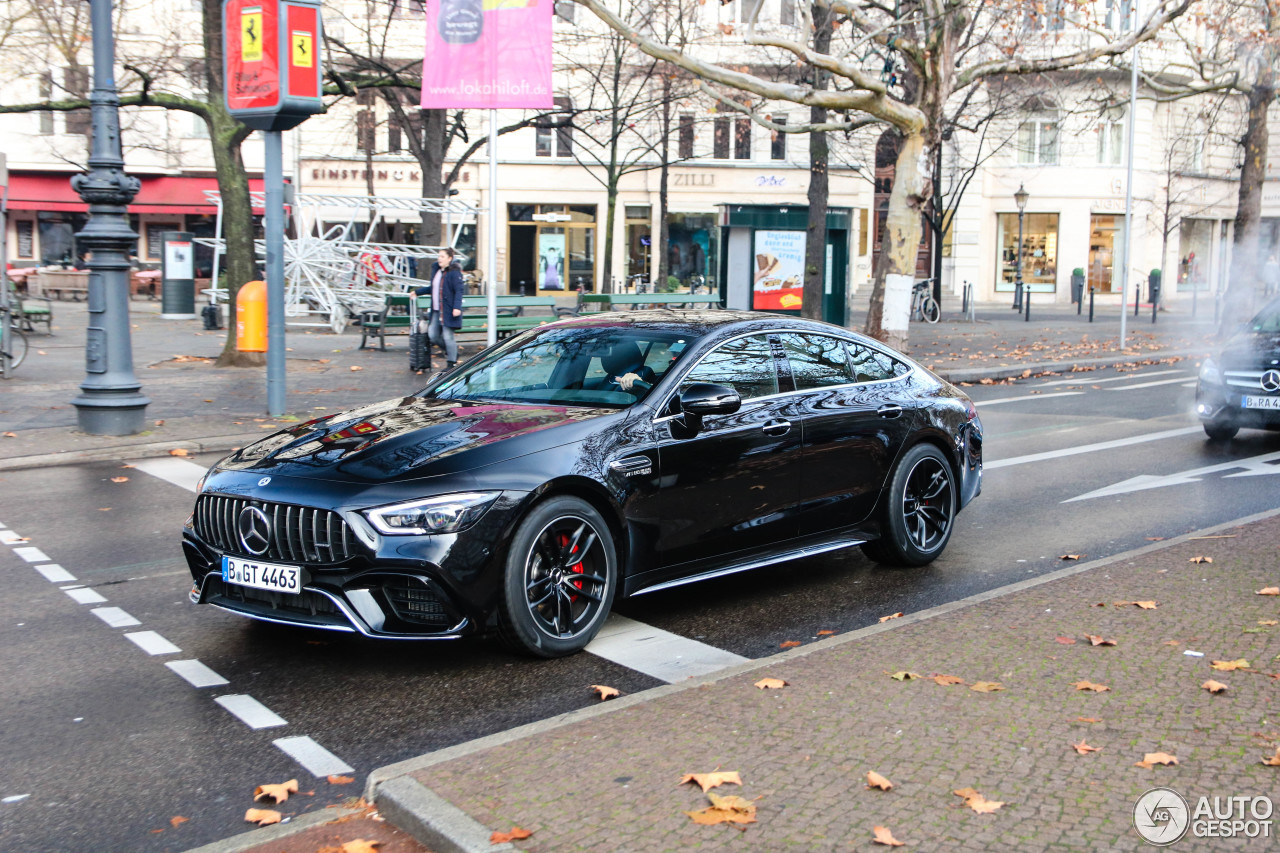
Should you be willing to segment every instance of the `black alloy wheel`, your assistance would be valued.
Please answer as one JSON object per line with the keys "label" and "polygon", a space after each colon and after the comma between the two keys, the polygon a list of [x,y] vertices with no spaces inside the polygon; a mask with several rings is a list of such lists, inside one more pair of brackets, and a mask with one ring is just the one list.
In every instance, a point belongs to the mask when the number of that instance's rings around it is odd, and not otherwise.
{"label": "black alloy wheel", "polygon": [[938,448],[930,444],[919,444],[909,450],[894,470],[886,500],[882,524],[881,538],[862,546],[864,553],[873,560],[889,565],[916,567],[926,565],[940,555],[950,538],[956,511],[954,476],[949,462]]}
{"label": "black alloy wheel", "polygon": [[617,557],[611,532],[606,522],[591,505],[573,496],[554,497],[536,506],[518,527],[507,554],[503,601],[499,614],[499,629],[504,640],[515,649],[541,657],[560,657],[578,652],[592,640],[609,613],[617,581]]}

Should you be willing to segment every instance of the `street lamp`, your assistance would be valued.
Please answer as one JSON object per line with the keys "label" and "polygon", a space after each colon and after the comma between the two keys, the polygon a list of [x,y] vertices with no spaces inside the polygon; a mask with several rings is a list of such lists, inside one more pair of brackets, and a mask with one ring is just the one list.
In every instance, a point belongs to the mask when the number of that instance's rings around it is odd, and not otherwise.
{"label": "street lamp", "polygon": [[1017,250],[1015,260],[1015,292],[1013,310],[1021,310],[1024,296],[1024,288],[1022,271],[1023,257],[1023,234],[1024,214],[1029,196],[1021,183],[1019,189],[1014,193],[1014,197],[1018,212],[1018,233]]}

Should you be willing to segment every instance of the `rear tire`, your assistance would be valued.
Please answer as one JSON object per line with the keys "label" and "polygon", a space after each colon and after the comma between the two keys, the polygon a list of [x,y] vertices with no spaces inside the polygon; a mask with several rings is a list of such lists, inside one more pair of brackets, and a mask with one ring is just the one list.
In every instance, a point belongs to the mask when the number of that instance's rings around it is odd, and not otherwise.
{"label": "rear tire", "polygon": [[886,565],[917,567],[930,563],[941,554],[950,538],[956,513],[956,491],[953,473],[949,462],[941,450],[930,444],[918,444],[907,451],[892,475],[883,513],[880,539],[861,545],[863,552],[872,560]]}
{"label": "rear tire", "polygon": [[618,577],[617,556],[610,528],[598,511],[585,501],[571,496],[554,497],[536,505],[518,526],[507,553],[503,595],[498,614],[499,634],[511,648],[537,657],[552,658],[566,656],[582,650],[592,640],[610,612]]}
{"label": "rear tire", "polygon": [[1214,421],[1207,421],[1203,424],[1204,430],[1209,440],[1216,441],[1227,441],[1233,439],[1239,431],[1240,427],[1229,420],[1216,420]]}

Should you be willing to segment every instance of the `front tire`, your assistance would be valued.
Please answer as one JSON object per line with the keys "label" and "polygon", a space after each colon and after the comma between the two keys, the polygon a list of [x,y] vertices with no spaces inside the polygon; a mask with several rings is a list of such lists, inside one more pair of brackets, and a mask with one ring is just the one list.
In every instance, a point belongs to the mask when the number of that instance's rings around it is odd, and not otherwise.
{"label": "front tire", "polygon": [[936,324],[940,318],[940,307],[936,301],[931,297],[926,296],[922,302],[920,311],[923,320],[931,324]]}
{"label": "front tire", "polygon": [[1233,439],[1239,431],[1240,427],[1229,420],[1225,420],[1204,421],[1203,428],[1209,440],[1216,441],[1227,441]]}
{"label": "front tire", "polygon": [[941,554],[949,540],[953,528],[956,511],[956,492],[952,468],[941,450],[930,444],[920,444],[911,448],[895,468],[886,499],[880,539],[863,545],[862,550],[872,560],[888,565],[918,567],[930,563]]}
{"label": "front tire", "polygon": [[617,555],[610,528],[598,511],[584,500],[563,495],[539,503],[520,523],[508,549],[502,601],[498,613],[499,634],[511,648],[539,657],[550,658],[566,656],[582,650],[592,640],[609,614],[618,581]]}

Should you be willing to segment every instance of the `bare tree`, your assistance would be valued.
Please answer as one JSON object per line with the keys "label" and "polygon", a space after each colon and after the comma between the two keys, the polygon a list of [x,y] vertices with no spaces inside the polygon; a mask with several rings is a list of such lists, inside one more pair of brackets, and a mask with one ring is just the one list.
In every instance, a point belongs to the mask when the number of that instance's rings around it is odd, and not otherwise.
{"label": "bare tree", "polygon": [[[994,4],[973,0],[911,0],[891,6],[847,0],[815,0],[815,5],[835,14],[832,51],[821,52],[803,40],[747,31],[745,44],[781,50],[799,65],[831,73],[834,86],[823,90],[808,82],[778,82],[689,50],[676,50],[655,41],[612,12],[599,0],[577,0],[651,56],[675,64],[709,81],[772,100],[822,107],[846,117],[821,128],[804,127],[802,131],[844,129],[850,116],[867,116],[896,128],[902,137],[889,204],[883,255],[883,275],[877,274],[865,331],[892,344],[905,345],[910,295],[923,211],[931,194],[930,149],[941,142],[946,104],[958,94],[993,77],[1034,74],[1089,66],[1154,37],[1165,24],[1185,13],[1193,0],[1160,0],[1142,25],[1123,33],[1107,33],[1093,18],[1091,4],[1062,3],[1047,16],[1037,1]],[[880,75],[884,63],[869,50],[875,46],[903,68],[895,82]],[[1044,38],[1043,29],[1060,26],[1079,38]],[[798,30],[807,36],[815,26],[810,8],[803,6],[804,20]]]}

